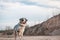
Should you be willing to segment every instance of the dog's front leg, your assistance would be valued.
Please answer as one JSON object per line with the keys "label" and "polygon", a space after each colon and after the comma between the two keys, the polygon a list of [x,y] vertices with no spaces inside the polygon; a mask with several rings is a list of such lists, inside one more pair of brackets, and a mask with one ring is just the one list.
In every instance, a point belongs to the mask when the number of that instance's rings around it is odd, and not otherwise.
{"label": "dog's front leg", "polygon": [[24,35],[20,33],[19,35],[19,39],[22,40],[23,36]]}

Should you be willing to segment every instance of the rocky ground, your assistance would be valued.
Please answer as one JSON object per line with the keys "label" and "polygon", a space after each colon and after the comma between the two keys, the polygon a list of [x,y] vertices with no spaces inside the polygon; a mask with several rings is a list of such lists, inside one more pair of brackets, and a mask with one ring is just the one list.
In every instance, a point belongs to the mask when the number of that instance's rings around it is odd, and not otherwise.
{"label": "rocky ground", "polygon": [[[60,36],[24,36],[22,40],[60,40]],[[14,40],[14,38],[0,38],[0,40]],[[18,37],[17,40],[19,40]]]}

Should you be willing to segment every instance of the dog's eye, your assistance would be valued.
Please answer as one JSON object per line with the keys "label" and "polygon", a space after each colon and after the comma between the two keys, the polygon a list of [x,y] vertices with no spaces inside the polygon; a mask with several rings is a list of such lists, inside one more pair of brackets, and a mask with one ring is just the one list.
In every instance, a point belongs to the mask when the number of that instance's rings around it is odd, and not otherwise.
{"label": "dog's eye", "polygon": [[23,19],[20,21],[25,21]]}

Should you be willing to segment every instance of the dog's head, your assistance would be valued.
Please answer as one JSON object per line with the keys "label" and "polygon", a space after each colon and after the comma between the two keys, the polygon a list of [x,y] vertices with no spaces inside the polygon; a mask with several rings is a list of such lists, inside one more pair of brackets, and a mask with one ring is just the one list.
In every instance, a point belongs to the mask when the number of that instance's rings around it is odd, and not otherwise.
{"label": "dog's head", "polygon": [[25,24],[26,24],[27,20],[26,18],[21,18],[19,19],[20,23]]}

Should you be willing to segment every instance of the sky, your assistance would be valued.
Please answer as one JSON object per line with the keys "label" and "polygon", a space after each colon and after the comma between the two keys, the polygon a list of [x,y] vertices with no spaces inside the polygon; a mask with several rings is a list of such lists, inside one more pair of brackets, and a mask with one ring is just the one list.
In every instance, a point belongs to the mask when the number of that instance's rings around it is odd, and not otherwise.
{"label": "sky", "polygon": [[27,25],[28,24],[29,26],[33,26],[34,25],[42,22],[45,21],[50,18],[54,15],[57,15],[60,11],[60,0],[0,0],[0,30],[3,29],[5,29],[6,26],[11,26],[13,28],[19,21],[19,19],[23,17],[28,19]]}

